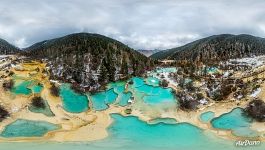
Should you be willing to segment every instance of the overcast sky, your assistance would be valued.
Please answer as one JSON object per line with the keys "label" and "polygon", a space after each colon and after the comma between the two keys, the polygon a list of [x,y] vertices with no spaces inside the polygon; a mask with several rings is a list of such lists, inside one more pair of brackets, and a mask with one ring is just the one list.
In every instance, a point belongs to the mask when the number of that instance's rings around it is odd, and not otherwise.
{"label": "overcast sky", "polygon": [[0,0],[0,37],[21,48],[26,47],[36,42],[57,37],[76,32],[89,32],[102,34],[116,39],[136,49],[166,49],[182,45],[197,39],[215,34],[231,33],[232,34],[251,34],[257,36],[265,37],[265,0]]}

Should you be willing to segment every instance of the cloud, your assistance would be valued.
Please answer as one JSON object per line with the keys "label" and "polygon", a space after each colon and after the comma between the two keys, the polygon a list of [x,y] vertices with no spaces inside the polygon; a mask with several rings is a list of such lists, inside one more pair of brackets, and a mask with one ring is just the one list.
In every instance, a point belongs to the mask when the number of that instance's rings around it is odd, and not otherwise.
{"label": "cloud", "polygon": [[77,32],[89,32],[102,34],[116,39],[136,49],[166,49],[182,45],[197,39],[215,34],[229,33],[234,34],[250,34],[258,36],[265,37],[265,1],[261,0],[214,0],[140,0],[74,0],[66,0],[62,1],[58,0],[26,0],[22,2],[21,0],[0,0],[0,37],[20,47],[26,47],[36,42]]}

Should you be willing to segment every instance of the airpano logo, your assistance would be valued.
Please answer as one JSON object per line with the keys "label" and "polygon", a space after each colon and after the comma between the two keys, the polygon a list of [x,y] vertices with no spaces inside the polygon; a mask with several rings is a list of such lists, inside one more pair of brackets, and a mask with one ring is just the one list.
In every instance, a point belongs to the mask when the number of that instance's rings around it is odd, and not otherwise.
{"label": "airpano logo", "polygon": [[261,144],[261,142],[260,141],[252,140],[246,140],[242,141],[240,140],[235,142],[235,146],[241,147],[241,146],[245,147],[246,146],[257,146]]}

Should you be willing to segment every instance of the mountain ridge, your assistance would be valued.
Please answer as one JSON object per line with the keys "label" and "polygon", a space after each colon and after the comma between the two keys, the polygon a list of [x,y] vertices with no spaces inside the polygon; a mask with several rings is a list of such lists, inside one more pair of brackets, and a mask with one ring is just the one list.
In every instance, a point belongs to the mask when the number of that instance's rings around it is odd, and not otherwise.
{"label": "mountain ridge", "polygon": [[153,61],[142,54],[122,43],[118,41],[108,37],[101,35],[97,34],[85,33],[76,33],[61,37],[36,43],[29,47],[25,48],[26,54],[27,56],[38,59],[48,59],[47,67],[51,70],[50,71],[52,78],[59,79],[61,78],[69,80],[72,82],[76,82],[84,87],[92,88],[96,88],[100,87],[99,83],[102,85],[112,81],[116,81],[120,79],[126,78],[131,75],[140,76],[148,69],[153,65]]}
{"label": "mountain ridge", "polygon": [[0,55],[6,55],[15,54],[20,52],[20,49],[14,46],[5,40],[0,38]]}
{"label": "mountain ridge", "polygon": [[265,54],[265,39],[263,38],[250,35],[246,34],[232,35],[234,34],[221,34],[219,35],[214,35],[197,40],[189,43],[182,46],[162,51],[154,54],[150,56],[151,58],[160,59],[186,60],[207,62],[209,60],[224,60],[232,58],[242,57],[254,55],[258,55]]}

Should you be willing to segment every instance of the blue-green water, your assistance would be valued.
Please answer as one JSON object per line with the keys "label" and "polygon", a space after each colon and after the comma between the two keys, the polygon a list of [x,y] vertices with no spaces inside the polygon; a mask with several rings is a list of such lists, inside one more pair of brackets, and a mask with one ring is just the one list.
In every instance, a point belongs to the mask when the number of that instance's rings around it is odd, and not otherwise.
{"label": "blue-green water", "polygon": [[90,96],[93,104],[93,109],[98,111],[107,109],[108,108],[108,104],[110,104],[114,103],[118,95],[118,94],[115,93],[113,88],[111,89],[109,89],[109,90],[96,93]]}
{"label": "blue-green water", "polygon": [[125,88],[125,86],[126,82],[122,81],[117,81],[119,82],[112,82],[107,85],[108,90],[109,89],[112,89],[113,87],[114,91],[115,92],[119,94],[123,92],[124,92]]}
{"label": "blue-green water", "polygon": [[168,88],[167,89],[159,87],[155,88],[153,88],[151,93],[150,91],[149,94],[150,95],[144,96],[144,99],[143,97],[145,103],[149,104],[153,104],[170,103],[176,103],[176,100],[173,94],[172,93],[172,89]]}
{"label": "blue-green water", "polygon": [[40,93],[42,91],[43,87],[42,85],[37,85],[39,84],[32,86],[31,89],[33,93]]}
{"label": "blue-green water", "polygon": [[167,73],[173,73],[177,71],[176,67],[170,67],[166,68],[158,68],[156,69],[156,73],[164,73],[162,72]]}
{"label": "blue-green water", "polygon": [[42,121],[35,121],[20,119],[19,119],[14,122],[6,126],[6,127],[2,133],[1,134],[2,137],[10,138],[15,137],[40,137],[47,133],[49,131],[55,130],[60,128],[57,125]]}
{"label": "blue-green water", "polygon": [[105,96],[105,101],[107,104],[111,104],[114,103],[118,95],[118,93],[117,95],[114,91],[114,89],[111,89],[105,92],[106,98]]}
{"label": "blue-green water", "polygon": [[134,77],[131,79],[133,82],[133,86],[134,88],[139,87],[145,84],[144,80],[142,79],[144,78]]}
{"label": "blue-green water", "polygon": [[22,81],[22,82],[18,84],[16,82],[13,88],[12,87],[11,92],[15,94],[19,94],[30,95],[32,93],[31,89],[27,88],[34,82],[30,81]]}
{"label": "blue-green water", "polygon": [[[90,95],[93,105],[93,109],[99,111],[107,109],[109,104],[117,104],[120,106],[124,106],[128,105],[128,100],[131,98],[132,94],[130,91],[125,91],[125,86],[126,82],[122,81],[118,82],[114,82],[110,83],[107,85],[107,89],[106,91],[98,92],[94,94]],[[142,79],[140,78],[133,78],[130,80],[133,80],[136,86],[143,85],[144,83]]]}
{"label": "blue-green water", "polygon": [[[42,85],[37,84],[37,82],[32,80],[22,80],[17,77],[13,77],[14,82],[15,80],[15,84],[14,86],[11,90],[12,93],[17,94],[29,95],[33,93],[40,93],[42,91],[43,87]],[[18,81],[21,80],[21,82]]]}
{"label": "blue-green water", "polygon": [[[134,77],[127,81],[133,80],[133,84],[132,85],[128,84],[128,88],[127,90],[125,89],[126,83],[125,81],[115,82],[110,83],[107,85],[107,89],[106,91],[98,92],[94,94],[88,94],[90,98],[92,101],[93,109],[99,111],[107,109],[109,104],[117,104],[120,106],[124,106],[128,105],[128,101],[132,96],[137,97],[133,100],[138,101],[142,101],[147,104],[160,104],[171,103],[176,104],[176,100],[173,94],[172,93],[172,89],[168,88],[163,88],[158,86],[159,80],[155,78],[150,77],[145,80],[145,79],[138,77]],[[148,84],[149,81],[152,82],[152,80],[155,80],[154,85]]]}
{"label": "blue-green water", "polygon": [[157,118],[152,120],[151,120],[147,123],[152,124],[164,123],[167,124],[176,124],[177,122],[178,121],[173,118]]}
{"label": "blue-green water", "polygon": [[37,113],[41,113],[49,117],[55,116],[54,115],[54,113],[52,112],[48,103],[46,100],[44,100],[45,108],[38,108],[32,105],[27,108],[32,112]]}
{"label": "blue-green water", "polygon": [[160,80],[154,77],[149,77],[145,79],[146,83],[146,84],[154,86],[159,86],[159,84]]}
{"label": "blue-green water", "polygon": [[209,67],[206,69],[207,73],[216,73],[218,70],[218,68],[214,67]]}
{"label": "blue-green water", "polygon": [[200,115],[200,118],[202,122],[206,123],[213,119],[215,114],[214,112],[210,111],[206,112],[205,112]]}
{"label": "blue-green water", "polygon": [[143,93],[144,94],[151,95],[156,94],[157,95],[159,91],[159,89],[153,86],[144,84],[143,85],[133,89],[134,90],[138,93]]}
{"label": "blue-green water", "polygon": [[108,106],[105,101],[105,92],[99,92],[101,93],[97,93],[90,96],[90,98],[92,101],[92,105],[93,109],[98,111],[107,109],[108,107]]}
{"label": "blue-green water", "polygon": [[78,113],[86,111],[89,109],[89,105],[87,96],[74,92],[71,88],[69,84],[64,84],[60,86],[60,96],[62,99],[63,104],[63,108],[67,111],[73,113]]}
{"label": "blue-green water", "polygon": [[226,130],[231,130],[234,135],[244,137],[254,137],[258,136],[257,132],[254,131],[250,129],[251,123],[252,123],[252,119],[247,117],[248,116],[244,115],[243,110],[242,108],[236,108],[231,111],[231,112],[224,114],[219,117],[215,118],[211,121],[211,123],[214,128]]}
{"label": "blue-green water", "polygon": [[184,83],[186,84],[192,82],[193,80],[189,78],[185,78]]}
{"label": "blue-green water", "polygon": [[262,142],[262,146],[236,147],[234,145],[234,141],[230,140],[226,140],[219,138],[214,135],[204,131],[192,125],[187,123],[171,124],[159,123],[150,125],[140,120],[136,117],[124,117],[117,114],[113,114],[112,117],[114,120],[113,124],[108,128],[109,136],[105,139],[92,142],[60,143],[48,143],[50,142],[41,143],[37,142],[33,143],[0,143],[0,149],[11,150],[17,150],[19,146],[19,150],[48,150],[46,149],[53,150],[97,150],[159,150],[163,149],[170,150],[232,150],[238,149],[251,150],[264,150],[265,147]]}
{"label": "blue-green water", "polygon": [[[151,85],[143,84],[143,85],[133,88],[133,91],[134,89],[136,95],[139,95],[143,97],[143,101],[148,104],[158,104],[171,102],[176,103],[176,100],[173,94],[172,93],[172,89],[170,88],[165,88],[153,86]],[[140,99],[142,98],[138,98]]]}
{"label": "blue-green water", "polygon": [[[111,143],[116,144],[117,148],[130,149],[182,149],[180,150],[189,149],[196,149],[206,147],[210,149],[215,147],[215,144],[220,144],[219,146],[225,148],[230,146],[228,145],[221,145],[222,140],[213,139],[210,141],[211,136],[207,136],[202,130],[188,123],[172,124],[159,123],[155,124],[148,124],[140,120],[136,117],[124,117],[117,114],[113,114],[112,117],[115,121],[113,125],[109,127],[108,132],[109,130],[110,136],[104,141]],[[119,141],[120,147],[117,142]]]}
{"label": "blue-green water", "polygon": [[133,83],[138,85],[129,85],[128,91],[129,90],[134,95],[132,95],[134,98],[134,102],[132,105],[134,108],[147,113],[153,110],[152,107],[155,106],[155,111],[161,111],[168,110],[170,109],[174,111],[175,110],[177,106],[177,102],[176,98],[172,92],[172,89],[170,88],[163,88],[159,86],[147,85],[149,84],[145,83],[143,78],[134,78],[134,80],[138,81]]}
{"label": "blue-green water", "polygon": [[131,92],[126,92],[128,93],[121,93],[120,96],[119,105],[122,106],[127,106],[128,104],[128,100],[131,98],[132,94]]}

